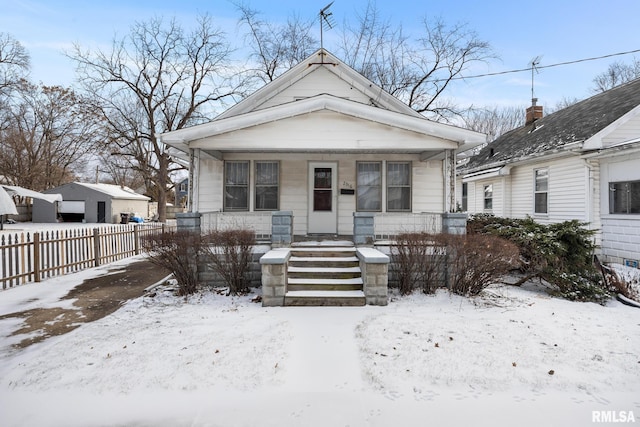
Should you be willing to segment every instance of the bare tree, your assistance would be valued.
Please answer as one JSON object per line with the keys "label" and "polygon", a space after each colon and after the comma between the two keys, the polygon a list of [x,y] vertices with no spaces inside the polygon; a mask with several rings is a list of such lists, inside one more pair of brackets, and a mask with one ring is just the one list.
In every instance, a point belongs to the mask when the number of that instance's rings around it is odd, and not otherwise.
{"label": "bare tree", "polygon": [[126,37],[114,40],[110,51],[84,52],[78,44],[69,56],[76,62],[78,74],[83,87],[100,108],[108,133],[110,151],[131,158],[130,164],[144,176],[148,192],[154,191],[160,220],[165,221],[167,194],[172,188],[170,174],[181,166],[173,162],[166,147],[158,138],[158,134],[178,129],[205,121],[207,116],[228,97],[238,94],[240,85],[230,83],[236,74],[231,68],[230,49],[221,30],[217,29],[208,14],[199,17],[193,30],[187,33],[174,19],[167,23],[160,18],[135,23]]}
{"label": "bare tree", "polygon": [[270,23],[260,19],[260,13],[242,4],[235,4],[241,15],[239,23],[247,28],[245,39],[251,51],[251,59],[253,64],[249,66],[249,71],[252,76],[258,78],[263,83],[268,83],[310,55],[317,47],[317,40],[312,37],[310,32],[314,21],[303,21],[300,17],[295,15],[290,17],[285,24],[278,25]]}
{"label": "bare tree", "polygon": [[494,107],[476,108],[468,110],[463,116],[465,128],[487,134],[488,136],[488,141],[492,141],[501,135],[509,131],[524,125],[526,107],[512,106],[501,107],[495,106]]}
{"label": "bare tree", "polygon": [[10,88],[17,88],[22,80],[26,78],[28,72],[30,67],[30,58],[28,53],[22,45],[9,34],[0,32],[0,96],[7,95]]}
{"label": "bare tree", "polygon": [[615,62],[609,65],[607,70],[597,75],[593,80],[595,87],[591,90],[595,93],[601,93],[620,85],[635,79],[640,78],[640,61],[635,57],[630,64],[619,62]]}
{"label": "bare tree", "polygon": [[428,114],[437,118],[447,119],[453,115],[459,115],[460,110],[443,96],[445,90],[456,81],[464,77],[464,73],[473,64],[487,61],[495,56],[488,42],[480,40],[476,32],[471,30],[464,24],[456,24],[450,27],[440,19],[430,21],[425,18],[423,22],[425,35],[418,40],[419,47],[413,61],[415,65],[415,79],[411,85],[409,95],[408,104],[417,111]]}
{"label": "bare tree", "polygon": [[99,136],[99,129],[97,125],[97,116],[88,103],[71,90],[56,86],[38,86],[24,82],[14,92],[12,102],[2,109],[2,126],[0,132],[0,138],[3,142],[3,148],[0,152],[0,172],[10,183],[41,191],[66,183],[74,179],[77,172],[81,171],[86,164],[86,158],[92,154]]}

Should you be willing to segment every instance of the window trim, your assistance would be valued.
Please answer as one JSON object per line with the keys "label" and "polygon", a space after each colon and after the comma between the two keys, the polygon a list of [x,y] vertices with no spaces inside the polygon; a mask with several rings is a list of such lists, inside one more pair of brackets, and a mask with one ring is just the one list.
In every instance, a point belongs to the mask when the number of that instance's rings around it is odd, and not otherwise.
{"label": "window trim", "polygon": [[[252,169],[254,173],[253,184],[252,188],[253,190],[253,198],[254,203],[253,210],[257,212],[278,211],[280,206],[281,172],[280,161],[274,160],[270,161],[266,160],[253,161],[254,164]],[[274,209],[260,208],[257,207],[258,203],[257,202],[258,190],[257,192],[258,187],[273,187],[276,186],[276,206]],[[257,174],[258,164],[275,164],[277,167],[276,185],[270,184],[258,184]]]}
{"label": "window trim", "polygon": [[[232,160],[226,161],[225,159],[224,163],[223,178],[223,211],[228,212],[248,212],[251,208],[250,203],[251,197],[250,193],[251,189],[251,162],[247,160]],[[229,208],[227,204],[227,191],[228,185],[227,180],[228,164],[247,164],[247,171],[246,184],[242,185],[232,185],[232,187],[246,187],[246,208]]]}
{"label": "window trim", "polygon": [[[630,188],[629,188],[631,184],[636,184],[634,185],[640,186],[640,180],[630,180],[626,181],[616,181],[608,183],[609,201],[609,215],[640,215],[640,212],[631,212],[633,206],[633,202],[640,204],[640,200],[636,201],[637,200],[630,198],[633,194]],[[627,193],[626,201],[626,205],[624,211],[615,211],[615,202],[614,191],[618,191],[611,186],[616,185],[625,185],[625,190]]]}
{"label": "window trim", "polygon": [[[491,183],[483,185],[483,207],[484,211],[493,211],[493,183]],[[487,189],[491,190],[490,191],[490,197],[487,197]],[[490,201],[490,205],[488,208],[487,205],[487,201]]]}
{"label": "window trim", "polygon": [[[533,192],[534,196],[533,201],[533,213],[536,215],[549,215],[549,170],[548,166],[547,167],[534,169],[533,184]],[[538,190],[538,172],[542,172],[543,170],[545,173],[544,179],[546,180],[546,190]],[[544,212],[538,212],[537,209],[538,208],[537,199],[538,194],[546,194]]]}
{"label": "window trim", "polygon": [[[385,186],[386,204],[385,202],[387,212],[412,212],[412,161],[387,161],[385,166],[386,178]],[[409,188],[408,203],[409,205],[407,209],[390,209],[389,204],[389,192],[390,188]],[[408,184],[404,185],[390,185],[389,174],[390,171],[389,166],[395,164],[407,165],[408,169]]]}
{"label": "window trim", "polygon": [[[384,182],[385,174],[383,173],[384,165],[384,161],[356,161],[356,212],[382,212],[384,204],[384,195],[382,190],[384,187]],[[359,164],[375,164],[379,165],[380,180],[380,184],[376,186],[368,185],[366,187],[379,188],[380,200],[380,207],[377,209],[362,209],[359,205],[359,189],[366,186],[361,184],[360,185],[359,179]]]}

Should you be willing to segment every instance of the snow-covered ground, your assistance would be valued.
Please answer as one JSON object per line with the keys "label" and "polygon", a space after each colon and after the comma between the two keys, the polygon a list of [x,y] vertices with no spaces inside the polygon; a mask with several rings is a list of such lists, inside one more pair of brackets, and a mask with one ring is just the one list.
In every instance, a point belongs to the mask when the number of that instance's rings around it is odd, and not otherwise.
{"label": "snow-covered ground", "polygon": [[[6,337],[20,326],[16,320],[0,320],[0,426],[15,426],[456,426],[573,426],[592,425],[593,417],[635,418],[640,423],[640,310],[612,301],[605,306],[554,299],[532,286],[526,288],[494,287],[481,298],[465,299],[442,291],[433,296],[393,297],[387,307],[310,307],[264,308],[250,301],[252,296],[230,298],[210,292],[183,299],[164,291],[132,301],[108,317],[16,352],[9,346],[18,339]],[[26,308],[56,306],[61,295],[84,280],[107,270],[96,269],[0,292],[0,315]]]}

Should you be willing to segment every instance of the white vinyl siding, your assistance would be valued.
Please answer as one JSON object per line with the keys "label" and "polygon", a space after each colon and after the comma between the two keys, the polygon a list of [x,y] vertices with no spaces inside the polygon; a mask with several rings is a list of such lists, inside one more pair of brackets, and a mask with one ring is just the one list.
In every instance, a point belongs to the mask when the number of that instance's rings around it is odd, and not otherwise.
{"label": "white vinyl siding", "polygon": [[327,69],[323,67],[316,67],[311,69],[305,78],[294,83],[257,108],[262,109],[295,101],[296,100],[316,96],[321,93],[329,93],[338,97],[348,99],[366,104],[370,103],[370,97],[359,91]]}

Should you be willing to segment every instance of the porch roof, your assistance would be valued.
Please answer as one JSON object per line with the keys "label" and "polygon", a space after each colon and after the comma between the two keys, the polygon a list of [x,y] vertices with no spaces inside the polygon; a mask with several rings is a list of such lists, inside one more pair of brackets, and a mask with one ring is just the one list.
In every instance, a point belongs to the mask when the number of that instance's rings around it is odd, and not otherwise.
{"label": "porch roof", "polygon": [[434,122],[423,117],[408,115],[352,101],[326,94],[321,94],[309,98],[229,117],[217,119],[205,124],[170,132],[160,135],[162,142],[185,153],[191,148],[199,148],[209,151],[294,151],[289,143],[280,144],[264,139],[258,139],[243,147],[219,136],[232,132],[321,111],[330,111],[346,116],[388,126],[395,129],[407,131],[418,137],[397,140],[369,145],[356,141],[342,141],[334,147],[324,141],[314,146],[305,146],[303,151],[370,151],[393,152],[417,152],[450,149],[466,150],[486,142],[486,135],[451,125]]}

